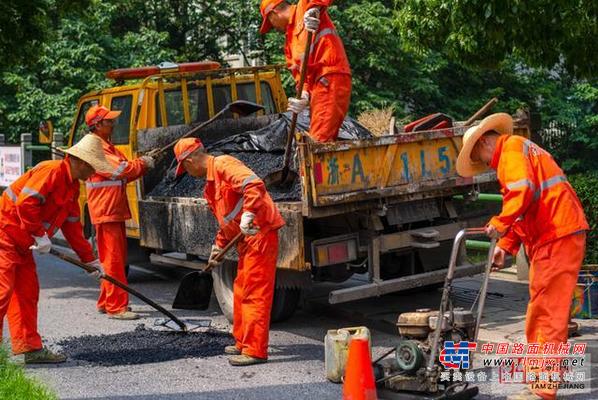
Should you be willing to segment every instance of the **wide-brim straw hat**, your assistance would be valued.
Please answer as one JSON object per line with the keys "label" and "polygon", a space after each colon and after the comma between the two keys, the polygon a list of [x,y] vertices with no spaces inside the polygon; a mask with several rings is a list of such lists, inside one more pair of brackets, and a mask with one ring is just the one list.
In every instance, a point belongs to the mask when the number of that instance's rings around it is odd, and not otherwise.
{"label": "wide-brim straw hat", "polygon": [[106,158],[103,148],[102,140],[99,136],[90,133],[83,136],[81,140],[70,148],[63,150],[64,152],[85,162],[92,166],[96,172],[101,172],[109,174],[113,174],[115,169]]}
{"label": "wide-brim straw hat", "polygon": [[458,156],[456,166],[457,173],[464,177],[471,177],[486,172],[489,168],[484,162],[475,162],[471,160],[471,153],[476,143],[483,134],[490,131],[495,131],[501,135],[511,135],[513,132],[513,119],[509,114],[503,113],[496,113],[485,118],[477,125],[469,128],[465,133],[463,137],[463,144]]}

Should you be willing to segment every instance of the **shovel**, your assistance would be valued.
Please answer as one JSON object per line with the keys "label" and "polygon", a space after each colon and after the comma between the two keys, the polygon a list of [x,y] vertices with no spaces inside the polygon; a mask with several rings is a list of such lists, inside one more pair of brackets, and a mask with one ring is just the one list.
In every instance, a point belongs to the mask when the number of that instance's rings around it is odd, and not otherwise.
{"label": "shovel", "polygon": [[[173,303],[172,308],[177,309],[189,309],[206,310],[209,306],[213,285],[213,278],[211,274],[209,264],[204,270],[191,272],[184,276],[182,280]],[[220,252],[213,260],[219,262],[223,260],[225,256],[239,241],[243,237],[243,233],[239,232]]]}
{"label": "shovel", "polygon": [[[177,331],[184,332],[190,331],[202,326],[186,323],[179,319],[173,314],[161,306],[137,291],[108,275],[102,273],[99,278],[105,280],[126,291],[149,305],[156,310],[170,318],[170,320],[166,319],[162,319],[160,325],[164,326]],[[98,271],[95,267],[92,267],[70,256],[51,248],[50,253],[51,254],[63,260],[84,270],[88,273],[92,273]]]}
{"label": "shovel", "polygon": [[194,128],[190,130],[182,136],[169,144],[161,148],[149,151],[146,155],[153,157],[155,157],[174,146],[180,139],[189,137],[212,123],[228,111],[244,116],[249,115],[261,110],[264,110],[264,106],[258,104],[253,102],[242,100],[238,100],[228,104],[211,118]]}
{"label": "shovel", "polygon": [[[274,187],[286,187],[291,185],[297,177],[296,173],[290,170],[291,151],[297,123],[298,114],[294,113],[292,115],[291,125],[288,133],[282,169],[269,174],[264,178],[264,182],[267,188]],[[305,49],[300,72],[300,80],[298,85],[296,94],[297,98],[301,98],[303,87],[306,78],[310,49],[313,33],[308,31]]]}

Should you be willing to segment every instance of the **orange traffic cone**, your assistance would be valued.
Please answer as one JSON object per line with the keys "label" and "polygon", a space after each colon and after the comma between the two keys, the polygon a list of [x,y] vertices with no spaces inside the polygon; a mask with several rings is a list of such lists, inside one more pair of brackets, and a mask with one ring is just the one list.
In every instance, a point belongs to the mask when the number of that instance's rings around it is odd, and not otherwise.
{"label": "orange traffic cone", "polygon": [[371,359],[370,357],[369,344],[366,336],[354,336],[349,343],[349,350],[343,386],[343,400],[377,400],[377,395]]}

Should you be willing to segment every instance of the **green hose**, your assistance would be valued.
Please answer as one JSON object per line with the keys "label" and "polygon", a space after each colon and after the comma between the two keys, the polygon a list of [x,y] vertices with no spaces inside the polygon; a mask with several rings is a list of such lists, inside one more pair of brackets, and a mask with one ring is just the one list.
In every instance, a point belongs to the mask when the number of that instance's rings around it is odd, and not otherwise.
{"label": "green hose", "polygon": [[470,250],[483,250],[488,251],[490,247],[490,242],[475,240],[466,240],[466,248]]}
{"label": "green hose", "polygon": [[[482,201],[497,202],[502,202],[502,195],[498,194],[484,193],[480,193],[477,198],[476,200]],[[464,200],[464,196],[462,195],[456,195],[452,198],[459,200]]]}

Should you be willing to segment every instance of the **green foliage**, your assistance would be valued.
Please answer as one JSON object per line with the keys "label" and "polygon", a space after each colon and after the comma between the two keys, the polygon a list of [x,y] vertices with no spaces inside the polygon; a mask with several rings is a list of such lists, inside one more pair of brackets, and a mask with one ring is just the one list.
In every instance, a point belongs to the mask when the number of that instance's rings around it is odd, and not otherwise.
{"label": "green foliage", "polygon": [[[579,80],[571,75],[570,54],[583,53],[594,43],[590,40],[573,42],[571,37],[591,29],[588,17],[592,4],[582,0],[579,9],[554,21],[568,21],[574,16],[580,17],[581,26],[573,28],[560,40],[551,29],[547,30],[551,51],[545,51],[545,42],[536,47],[532,43],[544,35],[541,25],[532,25],[552,16],[555,7],[539,7],[540,0],[532,0],[541,14],[523,23],[510,24],[532,6],[518,0],[506,7],[477,0],[449,1],[337,0],[329,11],[346,48],[353,74],[352,115],[374,108],[394,107],[398,119],[412,120],[433,112],[443,112],[459,120],[465,120],[491,97],[498,96],[500,101],[494,111],[514,112],[518,107],[528,107],[542,116],[543,127],[556,126],[561,134],[547,145],[569,173],[597,167],[596,108],[597,87],[595,79]],[[171,0],[167,2],[79,0],[74,11],[61,8],[59,0],[46,0],[47,7],[58,10],[48,14],[52,21],[42,36],[20,37],[23,44],[35,43],[37,62],[0,66],[0,131],[15,142],[21,132],[35,132],[40,120],[51,118],[57,130],[66,133],[72,121],[77,99],[86,92],[103,88],[111,84],[104,76],[105,71],[115,68],[156,64],[165,61],[181,62],[212,59],[225,63],[225,53],[241,53],[248,57],[258,54],[265,63],[284,63],[284,34],[259,35],[259,0],[244,1],[238,0]],[[283,82],[288,95],[294,94],[294,82],[289,73],[283,73]],[[563,62],[550,69],[530,65],[553,65],[554,52],[563,53]],[[546,55],[546,62],[538,63],[524,49]],[[4,58],[20,52],[20,46],[13,46]],[[585,56],[577,59],[588,68],[593,64]],[[449,42],[440,41],[447,32],[452,35]],[[523,41],[513,41],[525,33],[530,36]],[[562,10],[569,10],[561,1],[556,1]],[[507,51],[508,44],[517,43],[517,47]],[[489,56],[487,46],[495,50]]]}
{"label": "green foliage", "polygon": [[586,251],[586,257],[584,263],[589,264],[598,264],[598,172],[595,171],[590,173],[573,175],[569,176],[569,180],[574,188],[583,206],[590,228],[588,236]]}
{"label": "green foliage", "polygon": [[59,0],[0,0],[0,44],[0,54],[4,55],[0,59],[0,67],[29,63],[37,58],[38,46],[45,40],[53,25],[66,11],[77,12],[89,3],[89,0],[77,0],[73,1]]}
{"label": "green foliage", "polygon": [[7,351],[0,346],[0,398],[4,400],[21,400],[25,399],[46,400],[53,400],[58,398],[56,395],[34,380],[27,377],[22,368],[10,362]]}
{"label": "green foliage", "polygon": [[464,0],[460,1],[442,0],[404,0],[395,2],[397,11],[395,23],[412,48],[419,51],[425,51],[430,48],[443,52],[454,60],[478,66],[493,67],[512,54],[516,54],[532,65],[550,68],[558,64],[564,65],[569,72],[578,76],[592,77],[598,68],[596,40],[588,39],[598,37],[598,3],[593,0],[511,0],[507,2],[498,0]]}

